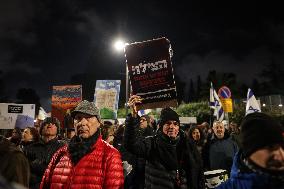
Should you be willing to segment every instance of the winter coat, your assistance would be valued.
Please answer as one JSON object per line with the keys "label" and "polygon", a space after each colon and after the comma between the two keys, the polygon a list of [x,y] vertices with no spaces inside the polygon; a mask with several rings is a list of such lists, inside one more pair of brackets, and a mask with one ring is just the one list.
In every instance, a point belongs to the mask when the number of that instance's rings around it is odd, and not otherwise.
{"label": "winter coat", "polygon": [[234,133],[232,132],[230,135],[232,140],[235,141],[239,148],[240,146],[241,148],[241,139],[240,134]]}
{"label": "winter coat", "polygon": [[4,138],[3,139],[0,135],[0,163],[1,161],[0,168],[0,177],[1,175],[10,183],[16,183],[22,185],[26,187],[29,187],[29,182],[30,174],[29,163],[27,159],[23,153],[18,146]]}
{"label": "winter coat", "polygon": [[46,143],[42,140],[38,142],[29,145],[25,147],[24,152],[29,161],[31,170],[30,187],[32,189],[38,189],[43,175],[53,155],[58,149],[64,145],[64,143],[56,138],[53,139]]}
{"label": "winter coat", "polygon": [[217,189],[284,189],[284,174],[282,174],[282,180],[274,178],[270,175],[266,173],[262,174],[261,174],[254,172],[247,167],[243,162],[241,158],[241,152],[238,152],[234,158],[234,162],[232,167],[230,179],[218,186]]}
{"label": "winter coat", "polygon": [[9,182],[4,178],[0,175],[0,189],[27,189],[21,185],[19,185],[15,183],[11,183]]}
{"label": "winter coat", "polygon": [[[125,188],[134,189],[143,189],[145,184],[145,170],[146,160],[143,158],[134,156],[134,157],[131,163],[133,168],[131,172],[127,177],[126,179],[127,185]],[[141,140],[148,136],[153,136],[154,134],[153,129],[148,125],[146,128],[142,129],[138,124],[137,127],[135,130],[135,137],[137,138],[141,138]]]}
{"label": "winter coat", "polygon": [[220,139],[219,139],[214,135],[212,135],[212,138],[208,141],[204,147],[202,154],[204,162],[204,167],[205,165],[206,170],[213,170],[222,169],[226,170],[230,172],[232,164],[233,164],[233,159],[238,150],[238,147],[236,143],[230,138],[229,134],[225,132],[225,134],[224,138]]}
{"label": "winter coat", "polygon": [[94,189],[119,189],[123,188],[123,183],[124,181],[122,164],[121,157],[118,151],[113,147],[104,141],[103,142],[102,138],[100,134],[95,143],[91,147],[91,151],[83,156],[75,165],[72,161],[69,150],[67,145],[59,149],[54,155],[43,177],[40,188],[62,188],[66,189],[70,188],[81,189],[83,188],[88,189],[96,188]]}
{"label": "winter coat", "polygon": [[[189,131],[188,137],[190,142],[191,143],[195,145],[198,150],[198,151],[202,156],[202,151],[205,144],[205,137],[201,129],[197,126],[192,126]],[[192,136],[192,134],[195,129],[198,129],[200,133],[200,137],[199,141],[195,141]]]}
{"label": "winter coat", "polygon": [[204,188],[203,172],[199,154],[195,146],[190,144],[186,139],[185,134],[181,132],[178,140],[172,141],[160,131],[159,131],[157,135],[144,138],[135,138],[135,128],[139,123],[138,119],[128,115],[126,119],[126,127],[124,139],[126,149],[132,153],[138,156],[146,159],[145,174],[145,188],[150,189],[170,189],[181,188],[200,189]]}

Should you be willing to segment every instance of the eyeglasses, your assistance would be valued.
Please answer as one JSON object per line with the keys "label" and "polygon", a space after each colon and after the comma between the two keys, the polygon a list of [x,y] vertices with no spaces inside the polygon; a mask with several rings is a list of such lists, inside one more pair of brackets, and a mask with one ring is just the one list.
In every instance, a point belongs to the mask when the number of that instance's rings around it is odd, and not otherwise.
{"label": "eyeglasses", "polygon": [[77,124],[82,121],[83,117],[84,118],[88,121],[89,121],[96,116],[78,116],[76,115],[74,119],[74,124]]}
{"label": "eyeglasses", "polygon": [[143,121],[141,122],[148,121],[146,119],[142,118],[141,117],[140,122]]}

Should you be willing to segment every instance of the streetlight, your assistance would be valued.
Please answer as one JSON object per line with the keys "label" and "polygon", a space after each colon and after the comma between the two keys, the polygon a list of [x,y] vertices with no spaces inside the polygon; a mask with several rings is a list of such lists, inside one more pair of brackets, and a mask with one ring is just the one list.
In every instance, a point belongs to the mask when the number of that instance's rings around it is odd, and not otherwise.
{"label": "streetlight", "polygon": [[118,40],[114,43],[114,47],[117,51],[121,51],[125,49],[124,48],[126,44],[123,40]]}
{"label": "streetlight", "polygon": [[[125,98],[125,106],[126,116],[128,113],[128,109],[127,104],[129,96],[128,94],[129,92],[129,83],[128,72],[128,68],[126,64],[125,63],[126,69],[126,89],[125,93],[126,91]],[[124,51],[125,46],[129,44],[123,41],[125,40],[119,39],[115,41],[113,47],[114,45],[115,50],[118,52]]]}

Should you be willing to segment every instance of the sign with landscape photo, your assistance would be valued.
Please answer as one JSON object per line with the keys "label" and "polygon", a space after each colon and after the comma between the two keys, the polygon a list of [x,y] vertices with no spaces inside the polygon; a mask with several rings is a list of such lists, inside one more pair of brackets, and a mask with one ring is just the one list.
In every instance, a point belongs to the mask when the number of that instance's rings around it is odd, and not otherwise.
{"label": "sign with landscape photo", "polygon": [[119,98],[120,87],[121,81],[119,80],[97,80],[96,85],[94,97],[94,101],[96,106],[100,111],[100,115],[102,119],[115,119],[117,118],[117,114]]}
{"label": "sign with landscape photo", "polygon": [[59,119],[62,128],[68,128],[73,127],[72,120],[69,113],[70,112],[76,107],[78,103],[82,101],[82,86],[80,85],[65,85],[61,86],[53,86],[52,97],[52,110],[51,115]]}

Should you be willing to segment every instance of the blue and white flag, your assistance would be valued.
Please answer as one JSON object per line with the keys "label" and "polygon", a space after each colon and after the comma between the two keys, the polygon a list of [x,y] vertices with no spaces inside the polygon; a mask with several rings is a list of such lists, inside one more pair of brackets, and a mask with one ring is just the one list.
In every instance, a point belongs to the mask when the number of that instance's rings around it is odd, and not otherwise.
{"label": "blue and white flag", "polygon": [[257,112],[261,112],[260,106],[255,97],[251,89],[249,87],[247,95],[246,110],[246,115],[250,114],[251,113]]}
{"label": "blue and white flag", "polygon": [[212,82],[211,81],[210,96],[210,108],[214,109],[214,115],[218,121],[222,121],[224,118],[224,110],[223,110],[221,102],[215,90],[214,90]]}
{"label": "blue and white flag", "polygon": [[145,109],[147,110],[142,109],[138,111],[138,115],[141,116],[149,114],[151,111],[151,109]]}
{"label": "blue and white flag", "polygon": [[40,107],[38,115],[37,119],[38,118],[39,120],[43,120],[47,117],[50,117],[47,113],[43,108],[44,107]]}

